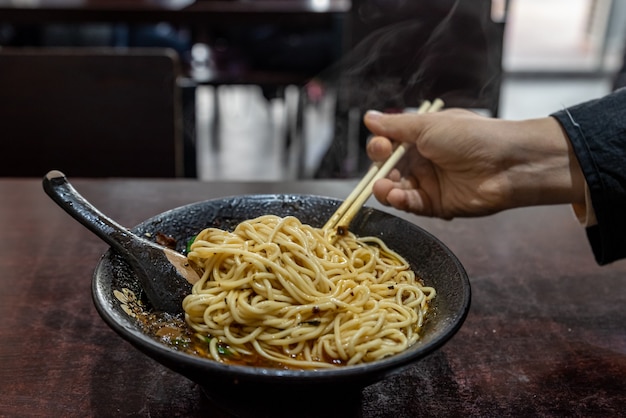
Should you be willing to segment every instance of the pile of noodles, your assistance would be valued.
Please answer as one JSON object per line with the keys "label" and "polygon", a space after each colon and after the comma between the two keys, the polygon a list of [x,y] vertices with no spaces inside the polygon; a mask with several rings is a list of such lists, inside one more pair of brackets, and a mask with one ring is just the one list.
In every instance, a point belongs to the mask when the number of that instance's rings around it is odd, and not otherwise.
{"label": "pile of noodles", "polygon": [[401,352],[418,340],[418,332],[423,323],[429,302],[435,295],[435,289],[422,285],[406,261],[375,237],[358,238],[351,233],[332,241],[323,231],[301,223],[297,218],[268,215],[240,223],[232,233],[213,228],[204,229],[191,244],[188,258],[202,268],[203,274],[183,303],[186,321],[196,332],[211,338],[210,355],[217,361],[221,360],[218,344],[227,344],[230,350],[238,355],[259,355],[287,367],[309,369],[368,362]]}

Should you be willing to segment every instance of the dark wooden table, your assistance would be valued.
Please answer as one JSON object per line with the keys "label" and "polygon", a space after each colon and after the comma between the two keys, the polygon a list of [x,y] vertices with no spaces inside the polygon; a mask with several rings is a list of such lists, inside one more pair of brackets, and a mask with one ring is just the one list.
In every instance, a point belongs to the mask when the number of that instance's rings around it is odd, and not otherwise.
{"label": "dark wooden table", "polygon": [[[626,415],[626,261],[602,267],[595,265],[583,232],[567,206],[516,209],[487,218],[445,221],[406,216],[442,240],[456,253],[470,275],[473,293],[471,312],[458,334],[441,349],[400,374],[365,389],[356,414],[365,417],[462,416],[544,416],[613,417]],[[3,234],[0,244],[0,417],[103,417],[118,416],[159,417],[228,417],[219,407],[206,399],[198,386],[142,355],[106,326],[92,306],[90,282],[93,269],[107,246],[55,205],[44,193],[39,179],[1,179],[0,184],[0,223]],[[200,200],[235,194],[293,192],[345,197],[355,183],[346,181],[271,183],[206,183],[188,180],[73,180],[75,185],[91,202],[128,227],[167,209]]]}

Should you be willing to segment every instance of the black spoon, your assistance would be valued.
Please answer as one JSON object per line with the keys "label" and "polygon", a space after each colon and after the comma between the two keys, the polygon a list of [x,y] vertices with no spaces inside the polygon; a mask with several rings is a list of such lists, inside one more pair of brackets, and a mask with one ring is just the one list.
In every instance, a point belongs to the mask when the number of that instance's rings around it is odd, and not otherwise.
{"label": "black spoon", "polygon": [[73,217],[107,243],[127,261],[136,273],[148,299],[156,310],[172,313],[182,313],[182,299],[191,292],[191,285],[199,279],[198,273],[193,269],[188,260],[183,254],[150,241],[137,235],[106,216],[80,195],[70,183],[62,172],[55,170],[48,172],[43,181],[43,187],[46,193],[62,208]]}

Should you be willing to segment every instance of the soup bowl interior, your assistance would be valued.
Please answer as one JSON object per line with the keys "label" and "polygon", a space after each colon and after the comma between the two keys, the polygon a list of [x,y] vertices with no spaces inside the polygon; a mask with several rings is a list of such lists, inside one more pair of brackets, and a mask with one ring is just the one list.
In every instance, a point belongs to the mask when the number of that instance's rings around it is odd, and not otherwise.
{"label": "soup bowl interior", "polygon": [[[408,260],[412,268],[427,286],[433,286],[437,292],[418,342],[402,353],[371,363],[320,370],[291,370],[229,365],[183,353],[165,345],[145,333],[139,322],[124,310],[113,291],[127,288],[141,296],[141,291],[136,276],[128,264],[111,250],[105,253],[99,262],[94,273],[92,290],[94,303],[100,316],[115,332],[142,352],[163,365],[201,385],[207,394],[223,402],[236,404],[242,397],[265,399],[267,394],[280,391],[296,402],[304,396],[310,401],[310,389],[318,393],[357,393],[367,386],[398,372],[436,350],[452,337],[461,326],[468,312],[470,303],[470,286],[466,272],[454,254],[435,237],[412,223],[382,211],[366,207],[360,211],[351,224],[351,231],[360,236],[376,236]],[[206,227],[216,227],[229,230],[242,221],[268,214],[296,216],[303,223],[321,227],[341,203],[339,200],[310,195],[245,195],[204,201],[173,209],[146,220],[132,230],[139,235],[153,238],[159,233],[175,238],[178,251],[183,251],[189,239]]]}

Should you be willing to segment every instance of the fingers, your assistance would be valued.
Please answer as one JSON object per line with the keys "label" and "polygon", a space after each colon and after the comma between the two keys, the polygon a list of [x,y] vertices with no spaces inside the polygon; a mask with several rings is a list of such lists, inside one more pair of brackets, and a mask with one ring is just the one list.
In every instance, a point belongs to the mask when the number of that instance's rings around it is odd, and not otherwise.
{"label": "fingers", "polygon": [[399,142],[417,142],[419,129],[416,124],[420,125],[422,123],[416,121],[415,114],[383,114],[377,111],[367,111],[364,117],[364,123],[373,135],[369,141],[366,149],[368,156],[371,160],[377,162],[386,160],[391,154],[395,146]]}
{"label": "fingers", "polygon": [[433,216],[432,206],[428,197],[422,190],[412,185],[403,184],[407,181],[401,178],[399,181],[393,181],[390,179],[381,179],[374,184],[373,193],[376,199],[383,204],[401,210],[424,216]]}
{"label": "fingers", "polygon": [[380,136],[376,136],[371,138],[367,144],[366,150],[369,158],[375,162],[381,161],[385,161],[391,154],[393,150],[393,146],[392,142],[388,139]]}
{"label": "fingers", "polygon": [[384,205],[391,206],[387,198],[391,190],[393,190],[395,186],[392,180],[385,178],[386,179],[381,179],[374,183],[372,190],[375,197],[378,201]]}
{"label": "fingers", "polygon": [[[379,179],[373,187],[373,194],[380,203],[394,208],[428,216],[432,216],[432,206],[427,194],[420,187],[416,176],[411,173],[425,171],[429,174],[428,169],[421,166],[429,166],[428,162],[417,153],[412,153],[411,158],[404,157],[386,179]],[[395,141],[408,141],[413,142],[417,139],[416,119],[415,115],[403,114],[397,115],[384,115],[375,111],[368,111],[365,116],[364,121],[367,127],[374,135],[367,144],[367,153],[370,159],[376,162],[385,161],[393,152]]]}

